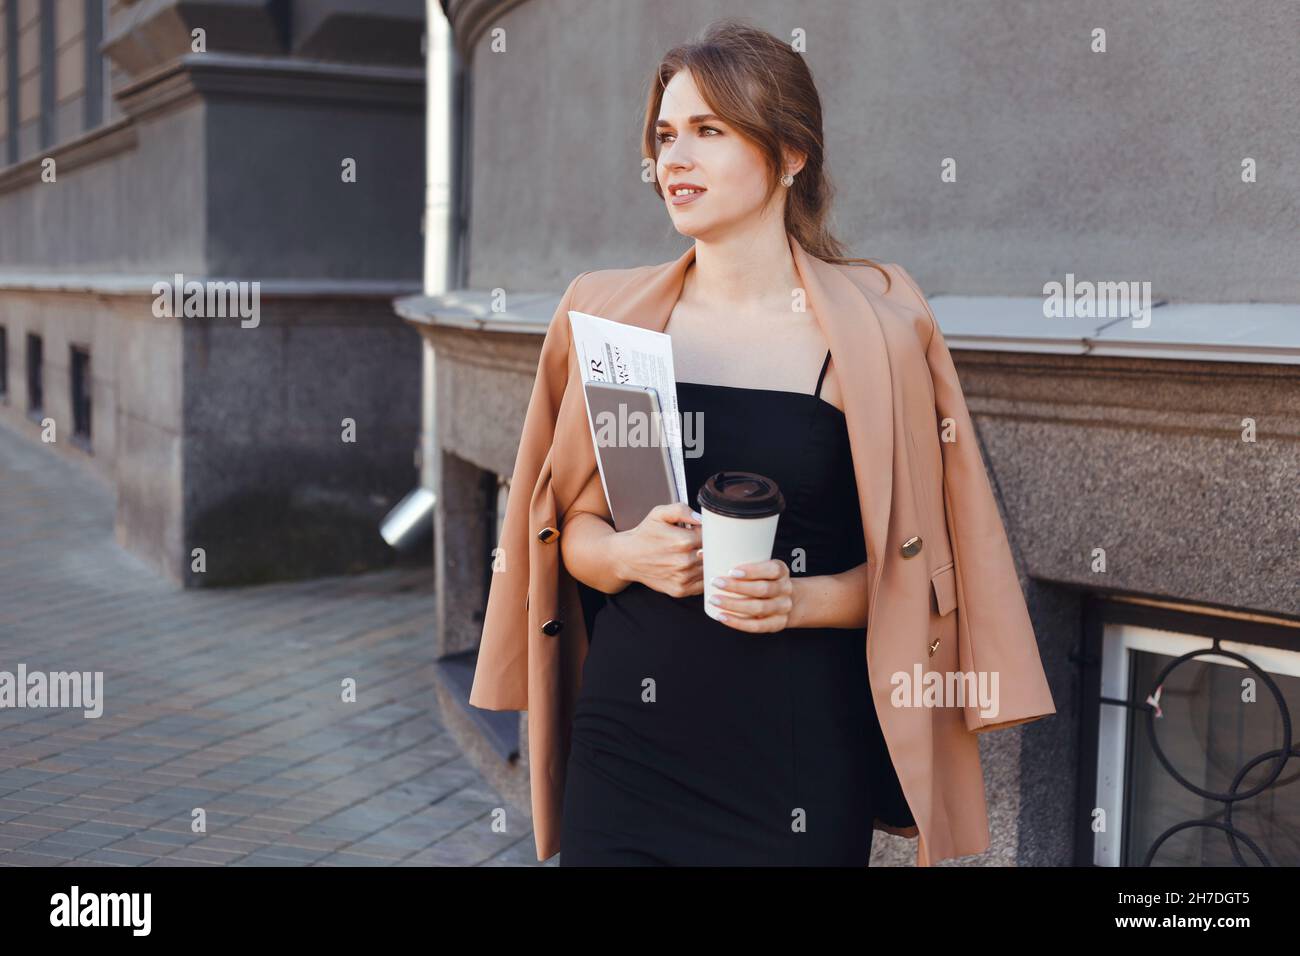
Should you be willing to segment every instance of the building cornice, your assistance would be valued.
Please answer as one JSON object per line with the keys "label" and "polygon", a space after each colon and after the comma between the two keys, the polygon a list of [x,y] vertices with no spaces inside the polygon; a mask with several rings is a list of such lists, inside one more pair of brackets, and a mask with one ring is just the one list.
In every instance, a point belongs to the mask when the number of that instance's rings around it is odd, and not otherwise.
{"label": "building cornice", "polygon": [[457,51],[466,62],[472,61],[472,52],[481,36],[506,13],[530,0],[446,0],[444,7],[448,12]]}
{"label": "building cornice", "polygon": [[47,149],[41,153],[7,167],[0,169],[0,194],[41,183],[45,160],[53,158],[56,177],[80,167],[96,163],[109,157],[135,148],[137,144],[136,132],[129,118],[123,118],[91,130],[76,138]]}
{"label": "building cornice", "polygon": [[167,111],[201,98],[230,97],[253,100],[323,101],[334,105],[352,103],[371,108],[422,111],[425,93],[423,67],[387,67],[232,53],[189,53],[144,74],[118,90],[115,96],[124,111],[134,119]]}

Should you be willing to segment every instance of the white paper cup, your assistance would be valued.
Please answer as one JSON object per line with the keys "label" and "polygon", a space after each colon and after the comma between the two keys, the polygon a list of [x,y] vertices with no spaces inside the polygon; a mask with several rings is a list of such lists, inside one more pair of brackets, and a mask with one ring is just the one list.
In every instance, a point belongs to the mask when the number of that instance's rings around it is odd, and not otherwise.
{"label": "white paper cup", "polygon": [[714,577],[729,578],[728,572],[738,565],[770,559],[781,512],[786,505],[776,481],[752,472],[724,471],[713,475],[701,488],[697,496],[702,523],[704,594],[704,612],[715,619],[721,609],[709,602],[717,589],[711,584]]}

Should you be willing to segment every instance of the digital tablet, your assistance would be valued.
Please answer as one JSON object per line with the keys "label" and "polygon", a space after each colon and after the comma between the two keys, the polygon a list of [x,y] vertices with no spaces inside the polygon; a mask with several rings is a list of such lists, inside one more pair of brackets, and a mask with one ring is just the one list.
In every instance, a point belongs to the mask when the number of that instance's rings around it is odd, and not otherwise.
{"label": "digital tablet", "polygon": [[598,464],[615,529],[621,532],[636,527],[655,506],[678,501],[676,481],[662,418],[662,411],[657,392],[652,387],[590,382],[584,385]]}

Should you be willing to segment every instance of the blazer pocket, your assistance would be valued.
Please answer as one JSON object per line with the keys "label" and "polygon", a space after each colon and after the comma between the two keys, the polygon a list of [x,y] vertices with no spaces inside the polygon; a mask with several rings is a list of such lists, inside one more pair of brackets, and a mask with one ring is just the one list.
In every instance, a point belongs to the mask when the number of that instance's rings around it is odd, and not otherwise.
{"label": "blazer pocket", "polygon": [[950,562],[932,573],[931,578],[932,589],[935,600],[935,606],[939,615],[944,616],[951,612],[957,606],[957,598],[954,562]]}

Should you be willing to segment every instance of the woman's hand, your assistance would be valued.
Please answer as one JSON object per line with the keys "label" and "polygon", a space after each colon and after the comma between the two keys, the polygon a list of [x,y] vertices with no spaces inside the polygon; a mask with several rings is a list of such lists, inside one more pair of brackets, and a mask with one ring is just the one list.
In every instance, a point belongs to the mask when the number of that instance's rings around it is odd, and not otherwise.
{"label": "woman's hand", "polygon": [[[794,589],[787,564],[778,559],[740,564],[728,576],[713,579],[713,587],[725,589],[713,595],[714,606],[723,612],[719,619],[733,628],[754,633],[766,633],[780,631],[788,626],[795,603]],[[735,571],[743,572],[742,576],[734,576]]]}
{"label": "woman's hand", "polygon": [[630,582],[640,582],[657,591],[676,597],[702,594],[704,589],[701,552],[702,535],[700,519],[685,502],[655,506],[637,526],[617,535],[616,553],[619,577]]}

